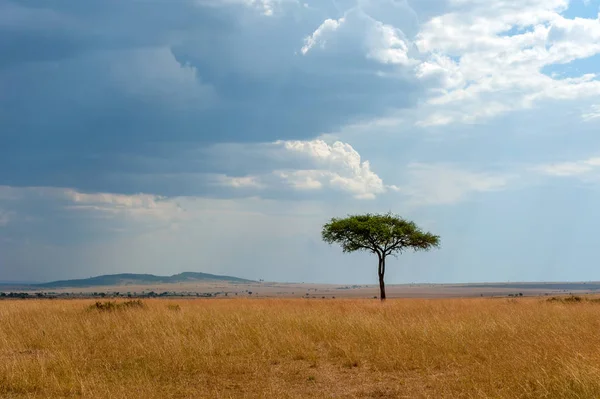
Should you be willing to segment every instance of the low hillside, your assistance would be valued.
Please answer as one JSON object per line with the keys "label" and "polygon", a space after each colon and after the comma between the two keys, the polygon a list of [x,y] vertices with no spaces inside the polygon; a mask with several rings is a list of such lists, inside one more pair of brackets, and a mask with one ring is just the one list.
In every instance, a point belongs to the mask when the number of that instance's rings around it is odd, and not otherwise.
{"label": "low hillside", "polygon": [[114,286],[130,284],[144,285],[145,284],[163,284],[168,283],[191,282],[221,281],[239,283],[248,283],[254,281],[231,276],[215,275],[206,273],[192,272],[186,272],[169,276],[158,276],[150,274],[134,274],[128,273],[98,276],[84,279],[63,280],[31,285],[29,287],[40,288],[79,288],[101,286]]}

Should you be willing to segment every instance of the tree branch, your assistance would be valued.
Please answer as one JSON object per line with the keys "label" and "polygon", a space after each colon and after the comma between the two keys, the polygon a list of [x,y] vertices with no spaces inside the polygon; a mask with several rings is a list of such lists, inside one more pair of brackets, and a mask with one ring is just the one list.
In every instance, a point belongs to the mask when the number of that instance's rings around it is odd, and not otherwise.
{"label": "tree branch", "polygon": [[367,238],[369,241],[373,246],[373,252],[377,253],[380,257],[385,257],[385,251],[379,246],[374,238],[369,234]]}
{"label": "tree branch", "polygon": [[392,254],[391,253],[395,250],[406,246],[409,244],[403,239],[401,238],[397,240],[388,248],[386,248],[386,255]]}
{"label": "tree branch", "polygon": [[357,248],[358,249],[364,249],[372,251],[377,253],[377,251],[376,247],[370,247],[362,244],[350,238],[348,238],[348,241],[352,246]]}

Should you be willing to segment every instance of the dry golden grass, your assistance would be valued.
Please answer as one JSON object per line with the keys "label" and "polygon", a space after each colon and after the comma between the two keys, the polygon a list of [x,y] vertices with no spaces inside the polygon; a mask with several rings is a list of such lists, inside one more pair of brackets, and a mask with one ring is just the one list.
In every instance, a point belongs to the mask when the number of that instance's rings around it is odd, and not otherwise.
{"label": "dry golden grass", "polygon": [[146,300],[146,308],[130,308],[108,312],[87,309],[94,301],[0,301],[0,398],[37,397],[162,398],[426,398],[600,398],[600,304],[588,302],[570,304],[523,298],[517,300],[495,299],[391,300],[384,304],[374,300],[233,299],[229,300]]}

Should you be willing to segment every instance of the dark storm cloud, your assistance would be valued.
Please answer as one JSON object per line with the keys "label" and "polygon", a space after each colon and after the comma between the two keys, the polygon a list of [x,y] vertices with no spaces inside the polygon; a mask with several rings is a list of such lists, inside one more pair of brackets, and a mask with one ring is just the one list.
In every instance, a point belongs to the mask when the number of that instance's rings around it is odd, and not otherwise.
{"label": "dark storm cloud", "polygon": [[[72,187],[91,191],[132,192],[132,184],[113,176],[166,172],[151,166],[142,171],[138,158],[168,161],[180,172],[211,172],[210,166],[184,156],[184,150],[205,147],[218,142],[267,142],[283,139],[309,139],[357,119],[378,114],[391,107],[407,107],[413,105],[422,89],[408,77],[384,78],[376,73],[396,69],[367,59],[355,46],[341,45],[329,51],[316,51],[306,56],[299,54],[304,38],[315,30],[327,16],[325,11],[305,10],[294,2],[274,16],[261,15],[261,11],[238,4],[217,7],[217,2],[163,1],[49,1],[0,2],[0,9],[5,11],[0,21],[0,184],[19,186],[38,185]],[[144,192],[173,195],[189,192],[184,183],[166,186],[157,180],[157,185],[143,184]]]}

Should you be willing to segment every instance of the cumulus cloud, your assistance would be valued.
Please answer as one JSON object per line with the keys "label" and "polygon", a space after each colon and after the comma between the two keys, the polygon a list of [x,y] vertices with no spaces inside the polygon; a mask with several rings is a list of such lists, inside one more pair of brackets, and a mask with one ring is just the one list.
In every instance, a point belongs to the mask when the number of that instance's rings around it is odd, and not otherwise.
{"label": "cumulus cloud", "polygon": [[384,64],[395,64],[407,66],[420,63],[418,61],[410,58],[409,53],[408,41],[401,30],[390,25],[383,24],[379,21],[375,21],[373,27],[368,33],[367,41],[368,45],[367,57],[371,58]]}
{"label": "cumulus cloud", "polygon": [[[22,187],[0,186],[0,242],[34,242],[30,245],[0,247],[1,265],[11,264],[15,276],[23,270],[69,277],[84,264],[95,272],[132,267],[142,272],[200,269],[244,275],[245,268],[271,272],[271,278],[315,277],[324,258],[315,255],[318,227],[326,218],[353,210],[357,212],[416,209],[411,205],[453,204],[512,187],[514,179],[526,182],[541,175],[593,178],[600,162],[595,158],[544,165],[524,176],[487,170],[483,164],[535,164],[530,158],[561,159],[565,142],[551,138],[570,132],[571,121],[581,122],[568,150],[574,152],[594,145],[598,106],[562,107],[563,102],[587,97],[591,106],[599,92],[597,71],[565,68],[599,53],[598,19],[566,17],[567,0],[488,1],[484,0],[358,1],[313,2],[308,8],[296,0],[87,1],[84,8],[76,2],[45,3],[43,8],[23,2],[0,0],[0,183]],[[464,219],[458,208],[417,209],[427,219]],[[512,116],[494,126],[447,126],[454,123],[476,124],[504,114]],[[551,111],[509,113],[538,106],[549,100],[558,100]],[[348,264],[337,259],[331,260],[333,281]],[[445,126],[443,136],[419,135],[435,126]],[[58,256],[45,248],[54,244],[70,248]],[[354,136],[339,132],[342,125],[356,126]],[[493,199],[484,213],[498,216]],[[257,255],[256,248],[266,245],[276,250]],[[281,268],[283,258],[291,259],[289,267]],[[532,218],[529,203],[522,214]],[[538,192],[528,193],[536,204]],[[560,117],[570,112],[577,120]]]}
{"label": "cumulus cloud", "polygon": [[440,88],[445,90],[459,87],[465,83],[465,78],[460,68],[458,63],[447,56],[440,54],[432,54],[429,58],[416,66],[416,75],[419,79],[424,80],[433,79]]}
{"label": "cumulus cloud", "polygon": [[514,173],[477,171],[467,170],[456,164],[422,163],[410,163],[406,165],[397,165],[396,181],[384,183],[383,179],[371,169],[369,161],[362,159],[360,155],[350,144],[338,141],[330,142],[320,139],[306,141],[280,141],[266,145],[264,162],[271,165],[272,170],[266,173],[239,177],[224,177],[220,179],[222,184],[249,192],[261,193],[277,190],[289,189],[296,192],[313,193],[321,193],[327,190],[336,190],[351,196],[356,199],[373,199],[386,193],[395,194],[398,201],[418,205],[453,204],[467,199],[474,194],[507,189],[518,177]]}
{"label": "cumulus cloud", "polygon": [[[275,169],[269,173],[260,175],[236,177],[225,177],[220,179],[222,183],[229,186],[243,188],[258,188],[287,186],[296,190],[308,191],[326,188],[335,189],[349,194],[358,199],[372,199],[390,189],[376,173],[372,171],[369,161],[361,159],[360,155],[350,144],[337,141],[331,144],[319,139],[307,141],[280,141],[265,145],[265,148],[271,149],[271,159],[278,162],[274,164]],[[295,162],[295,167],[285,166]]]}
{"label": "cumulus cloud", "polygon": [[369,161],[361,161],[361,156],[350,144],[337,141],[330,145],[322,140],[314,140],[310,141],[287,141],[282,143],[285,150],[304,156],[326,173],[313,173],[313,178],[334,187],[353,194],[358,198],[373,198],[378,194],[384,193],[387,189],[380,177],[372,171]]}
{"label": "cumulus cloud", "polygon": [[[330,51],[334,53],[345,52],[354,52],[356,56],[376,61],[381,64],[404,66],[410,66],[419,62],[409,57],[409,42],[401,28],[381,22],[370,15],[361,7],[353,7],[345,12],[344,16],[338,19],[329,18],[323,21],[320,26],[304,39],[304,45],[301,49],[301,53],[305,55],[317,47],[326,53]],[[334,42],[330,49],[329,42]]]}
{"label": "cumulus cloud", "polygon": [[420,125],[438,125],[456,122],[467,123],[489,118],[514,110],[530,108],[540,101],[549,99],[566,100],[600,95],[600,83],[594,74],[565,77],[553,77],[542,72],[544,67],[586,58],[600,53],[600,20],[585,18],[568,19],[560,14],[569,6],[566,0],[541,1],[531,0],[522,2],[503,2],[481,3],[477,1],[464,1],[460,9],[433,18],[424,24],[414,42],[422,54],[431,54],[427,60],[417,66],[417,76],[422,79],[439,78],[441,90],[428,100]]}
{"label": "cumulus cloud", "polygon": [[[472,123],[517,110],[531,108],[544,100],[571,100],[580,98],[600,96],[600,81],[594,73],[572,76],[550,75],[543,70],[547,67],[561,65],[600,54],[600,18],[567,18],[561,14],[568,6],[568,0],[505,2],[482,2],[478,0],[445,3],[442,13],[424,21],[413,36],[406,35],[403,30],[411,31],[411,21],[402,21],[399,27],[390,22],[384,11],[393,12],[394,6],[382,0],[375,8],[368,2],[351,5],[340,19],[326,19],[306,40],[301,53],[306,54],[317,46],[325,53],[349,49],[383,65],[401,66],[402,75],[411,77],[429,89],[429,94],[418,111],[416,124],[422,126],[436,126],[454,123]],[[379,76],[391,78],[397,75],[393,71],[378,71]]]}
{"label": "cumulus cloud", "polygon": [[[411,47],[402,27],[389,20],[380,20],[357,8],[353,12],[351,2],[336,1],[339,11],[329,2],[304,5],[294,0],[207,0],[164,2],[112,2],[89,0],[83,9],[70,1],[44,5],[49,14],[29,3],[21,5],[13,23],[0,12],[0,103],[0,122],[8,133],[0,138],[0,183],[15,183],[28,186],[52,185],[104,192],[130,192],[132,183],[136,190],[164,195],[189,195],[191,184],[174,184],[185,179],[151,181],[150,171],[168,174],[157,166],[168,164],[178,171],[219,174],[213,170],[198,170],[199,160],[184,157],[189,149],[220,143],[259,143],[280,140],[310,140],[345,123],[380,114],[386,108],[402,109],[414,105],[423,89],[408,76],[389,78],[379,72],[406,68]],[[0,0],[0,5],[15,3]]]}

